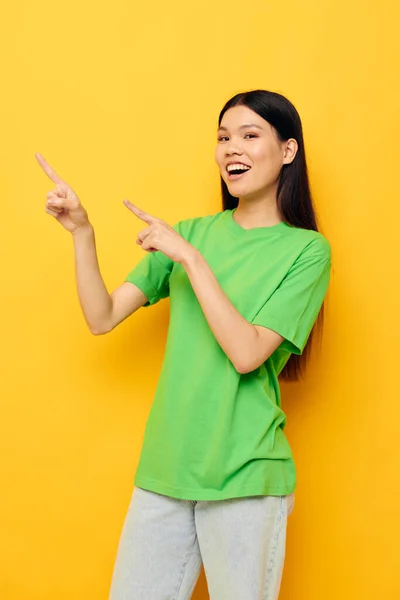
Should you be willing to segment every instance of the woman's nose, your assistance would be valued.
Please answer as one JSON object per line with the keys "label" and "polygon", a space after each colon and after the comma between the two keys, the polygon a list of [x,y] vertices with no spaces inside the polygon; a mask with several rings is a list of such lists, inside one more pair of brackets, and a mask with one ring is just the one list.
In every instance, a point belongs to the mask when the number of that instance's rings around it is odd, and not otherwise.
{"label": "woman's nose", "polygon": [[235,154],[243,154],[240,144],[232,142],[227,146],[226,150],[226,154],[228,155]]}

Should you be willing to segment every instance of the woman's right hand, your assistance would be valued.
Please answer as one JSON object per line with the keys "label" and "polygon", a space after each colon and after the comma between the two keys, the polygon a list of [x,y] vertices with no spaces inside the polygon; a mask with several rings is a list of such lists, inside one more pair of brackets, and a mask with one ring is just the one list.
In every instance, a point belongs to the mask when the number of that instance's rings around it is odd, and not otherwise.
{"label": "woman's right hand", "polygon": [[36,153],[35,155],[39,163],[46,174],[56,186],[55,189],[50,191],[47,195],[47,199],[45,211],[52,216],[68,231],[73,234],[79,229],[90,224],[87,213],[73,189],[64,181],[60,177],[50,166],[40,154]]}

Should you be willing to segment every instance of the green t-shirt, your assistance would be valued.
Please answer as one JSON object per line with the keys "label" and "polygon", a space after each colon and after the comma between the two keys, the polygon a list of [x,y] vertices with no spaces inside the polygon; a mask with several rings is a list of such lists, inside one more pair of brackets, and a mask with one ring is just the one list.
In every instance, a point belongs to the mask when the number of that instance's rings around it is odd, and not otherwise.
{"label": "green t-shirt", "polygon": [[249,373],[239,374],[212,333],[183,266],[173,261],[160,251],[148,253],[125,279],[143,290],[148,299],[146,307],[170,296],[170,321],[164,359],[156,392],[147,423],[141,455],[135,478],[135,485],[165,495],[187,500],[214,500],[255,495],[285,495],[293,492],[296,485],[296,470],[291,450],[284,432],[286,417],[281,408],[278,376],[292,352],[301,355],[326,293],[330,277],[331,251],[329,242],[320,232],[292,227],[282,222],[274,226],[243,229],[233,218],[234,209],[215,214],[181,221],[173,227],[199,251],[208,263],[224,292],[241,315],[251,323],[267,327],[277,332],[286,339],[260,367]]}

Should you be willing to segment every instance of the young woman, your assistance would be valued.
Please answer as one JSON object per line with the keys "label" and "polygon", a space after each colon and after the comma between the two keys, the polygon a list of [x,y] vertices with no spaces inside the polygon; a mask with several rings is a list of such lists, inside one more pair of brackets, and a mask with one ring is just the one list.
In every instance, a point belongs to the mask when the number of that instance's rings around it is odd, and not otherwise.
{"label": "young woman", "polygon": [[284,432],[286,417],[282,410],[278,377],[294,380],[303,372],[317,318],[322,316],[323,302],[330,280],[331,246],[318,229],[308,181],[301,121],[295,108],[284,96],[260,89],[234,95],[221,110],[215,158],[221,174],[223,210],[211,215],[183,220],[172,227],[125,200],[125,204],[143,223],[137,242],[147,254],[113,293],[109,295],[99,272],[92,225],[76,194],[38,154],[40,164],[56,186],[47,196],[46,209],[73,235],[78,293],[84,315],[92,334],[105,334],[142,306],[149,306],[170,296],[170,323],[163,367],[147,425],[132,498],[123,529],[111,587],[110,600],[189,600],[203,562],[211,600],[275,600],[278,596],[284,561],[287,518],[293,508],[296,472],[291,450]]}

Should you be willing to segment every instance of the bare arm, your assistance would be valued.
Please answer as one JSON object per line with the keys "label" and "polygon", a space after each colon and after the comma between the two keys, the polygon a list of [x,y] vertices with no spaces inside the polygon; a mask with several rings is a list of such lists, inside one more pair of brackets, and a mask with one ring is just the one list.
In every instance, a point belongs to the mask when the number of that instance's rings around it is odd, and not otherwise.
{"label": "bare arm", "polygon": [[271,329],[248,322],[235,308],[219,284],[210,267],[200,252],[165,222],[145,212],[130,202],[126,202],[126,206],[139,218],[149,226],[138,234],[138,242],[145,251],[159,250],[175,261],[181,263],[187,274],[209,325],[217,341],[238,372],[244,374],[252,371],[259,367],[276,349],[284,339],[281,335]]}
{"label": "bare arm", "polygon": [[276,349],[284,339],[280,334],[266,327],[251,324],[242,316],[232,304],[220,286],[207,262],[197,250],[192,250],[186,254],[182,262],[205,316],[216,339],[239,373],[245,374],[258,368]]}
{"label": "bare arm", "polygon": [[131,283],[125,282],[110,295],[107,290],[101,275],[96,250],[94,230],[88,218],[87,212],[74,191],[54,170],[41,155],[37,153],[36,158],[43,170],[56,187],[48,193],[45,211],[57,220],[61,226],[72,235],[75,254],[75,271],[79,300],[86,321],[91,332],[96,335],[106,333],[139,308],[146,302],[147,298],[139,288]]}
{"label": "bare arm", "polygon": [[146,303],[148,298],[138,287],[126,281],[111,294],[107,290],[101,275],[97,256],[94,231],[91,225],[87,224],[73,233],[75,257],[75,268],[78,296],[85,319],[90,330],[95,335],[105,334],[113,329],[121,322]]}

